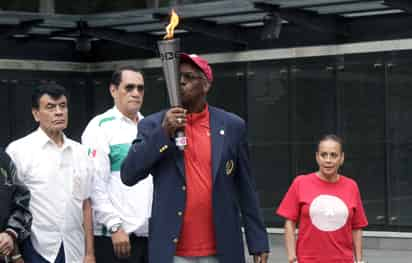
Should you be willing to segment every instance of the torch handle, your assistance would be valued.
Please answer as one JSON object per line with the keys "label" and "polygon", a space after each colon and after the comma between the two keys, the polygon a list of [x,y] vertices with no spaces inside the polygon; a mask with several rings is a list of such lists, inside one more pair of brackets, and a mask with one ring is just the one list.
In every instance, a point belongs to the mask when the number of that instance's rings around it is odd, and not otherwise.
{"label": "torch handle", "polygon": [[180,130],[176,131],[175,141],[176,145],[179,150],[183,151],[187,144],[187,139],[185,135],[184,130]]}

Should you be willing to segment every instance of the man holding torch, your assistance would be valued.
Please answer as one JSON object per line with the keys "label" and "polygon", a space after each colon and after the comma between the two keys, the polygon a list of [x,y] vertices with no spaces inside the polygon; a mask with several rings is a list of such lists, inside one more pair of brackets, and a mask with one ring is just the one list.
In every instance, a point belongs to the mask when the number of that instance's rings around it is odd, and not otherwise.
{"label": "man holding torch", "polygon": [[[240,117],[209,105],[206,98],[213,80],[212,70],[207,60],[199,56],[182,53],[179,57],[180,85],[178,89],[181,105],[149,116],[139,122],[138,135],[122,165],[121,178],[124,184],[131,186],[152,174],[154,182],[154,194],[149,236],[149,263],[245,263],[244,258],[241,217],[245,230],[249,253],[253,255],[255,263],[259,262],[266,263],[268,259],[268,242],[267,235],[259,209],[258,199],[255,189],[255,182],[250,172],[245,123]],[[186,138],[184,148],[172,139],[178,131],[184,131]]]}

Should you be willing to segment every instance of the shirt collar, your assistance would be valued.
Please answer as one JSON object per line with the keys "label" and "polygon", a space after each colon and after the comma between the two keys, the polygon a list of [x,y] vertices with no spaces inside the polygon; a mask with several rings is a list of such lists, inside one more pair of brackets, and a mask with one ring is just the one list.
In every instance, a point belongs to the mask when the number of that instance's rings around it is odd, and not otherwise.
{"label": "shirt collar", "polygon": [[[43,148],[48,145],[56,145],[54,141],[52,141],[48,135],[41,129],[43,128],[37,127],[39,128],[35,131],[36,137],[36,139],[39,144],[40,147]],[[63,146],[60,148],[63,150],[66,148],[70,148],[72,147],[72,143],[71,140],[68,139],[64,133],[63,134]]]}
{"label": "shirt collar", "polygon": [[201,112],[197,113],[191,113],[187,115],[187,120],[189,124],[194,124],[196,123],[203,124],[207,125],[209,122],[209,111],[208,104],[205,104],[205,106],[203,110]]}
{"label": "shirt collar", "polygon": [[[112,109],[115,117],[121,119],[126,120],[124,121],[130,122],[134,124],[135,124],[134,122],[124,115],[124,114],[120,112],[116,106],[115,105]],[[139,112],[137,112],[138,117],[138,121],[141,121],[139,120],[143,119],[143,115]]]}

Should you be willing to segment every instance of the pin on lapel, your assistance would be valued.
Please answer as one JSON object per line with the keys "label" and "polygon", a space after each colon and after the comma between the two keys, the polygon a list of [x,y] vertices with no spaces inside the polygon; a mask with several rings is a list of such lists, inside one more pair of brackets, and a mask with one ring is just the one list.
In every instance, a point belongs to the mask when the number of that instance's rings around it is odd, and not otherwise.
{"label": "pin on lapel", "polygon": [[228,176],[232,175],[232,174],[234,167],[234,161],[232,160],[228,160],[225,165],[226,173],[226,175],[230,175]]}
{"label": "pin on lapel", "polygon": [[225,133],[225,132],[222,128],[219,133],[221,133],[219,134],[223,136]]}

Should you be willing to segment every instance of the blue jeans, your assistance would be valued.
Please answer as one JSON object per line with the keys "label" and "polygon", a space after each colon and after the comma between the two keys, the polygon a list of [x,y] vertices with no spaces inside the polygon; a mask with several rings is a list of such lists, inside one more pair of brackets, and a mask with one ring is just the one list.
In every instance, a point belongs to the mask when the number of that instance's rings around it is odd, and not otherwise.
{"label": "blue jeans", "polygon": [[216,256],[197,257],[183,257],[175,256],[174,259],[173,263],[219,263],[219,262]]}
{"label": "blue jeans", "polygon": [[[24,242],[22,250],[22,255],[25,262],[26,263],[52,263],[45,259],[35,250],[33,246],[30,238],[29,238],[24,241]],[[65,263],[65,257],[63,243],[62,243],[57,256],[54,262],[55,263]]]}

